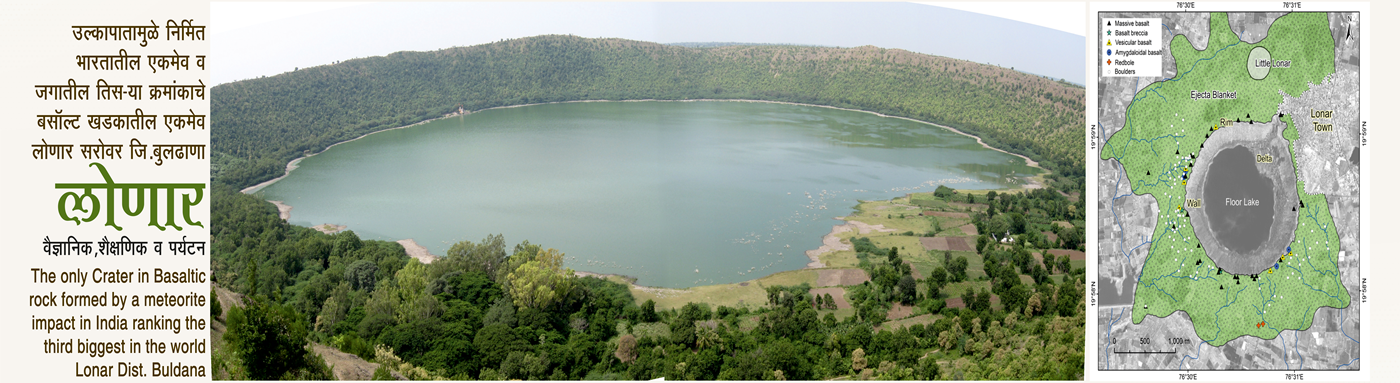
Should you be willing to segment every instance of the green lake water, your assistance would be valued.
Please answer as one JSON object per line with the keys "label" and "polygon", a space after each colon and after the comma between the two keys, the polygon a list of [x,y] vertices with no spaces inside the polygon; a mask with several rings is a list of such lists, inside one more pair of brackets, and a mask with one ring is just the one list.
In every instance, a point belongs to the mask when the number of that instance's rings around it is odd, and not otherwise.
{"label": "green lake water", "polygon": [[566,252],[567,265],[577,270],[635,276],[642,285],[677,287],[743,281],[807,265],[806,250],[815,249],[840,216],[850,214],[857,200],[885,199],[946,185],[956,188],[983,189],[1014,186],[1008,178],[1036,174],[1021,158],[980,147],[974,139],[931,125],[830,108],[743,102],[599,102],[558,104],[491,110],[375,134],[305,159],[290,176],[261,190],[265,198],[293,205],[291,223],[308,226],[329,223],[347,225],[362,238],[392,240],[412,238],[435,254],[444,255],[452,243],[503,233],[509,247],[523,240]]}

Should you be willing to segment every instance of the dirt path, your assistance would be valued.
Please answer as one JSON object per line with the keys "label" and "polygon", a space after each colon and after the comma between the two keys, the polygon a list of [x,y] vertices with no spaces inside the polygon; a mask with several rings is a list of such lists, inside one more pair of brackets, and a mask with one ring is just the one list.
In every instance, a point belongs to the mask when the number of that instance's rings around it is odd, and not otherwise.
{"label": "dirt path", "polygon": [[[312,342],[313,352],[321,356],[328,366],[332,368],[333,374],[337,380],[370,380],[380,364],[366,361],[356,355],[342,352],[330,346]],[[396,372],[391,373],[400,380],[408,380]]]}

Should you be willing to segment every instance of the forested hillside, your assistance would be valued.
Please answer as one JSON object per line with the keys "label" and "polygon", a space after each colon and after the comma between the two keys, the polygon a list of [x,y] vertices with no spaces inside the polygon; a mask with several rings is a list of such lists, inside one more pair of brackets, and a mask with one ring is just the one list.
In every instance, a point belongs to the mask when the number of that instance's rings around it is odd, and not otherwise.
{"label": "forested hillside", "polygon": [[[914,234],[852,239],[860,270],[871,278],[843,287],[817,289],[807,283],[765,286],[766,299],[732,306],[697,301],[664,310],[651,300],[637,302],[627,286],[612,279],[578,277],[563,265],[564,252],[525,241],[512,247],[499,235],[455,244],[444,257],[425,265],[407,256],[399,243],[359,239],[353,231],[330,235],[283,222],[271,204],[218,183],[214,188],[212,275],[223,296],[246,296],[213,307],[212,372],[215,379],[332,379],[324,349],[333,348],[379,364],[373,378],[480,380],[653,380],[826,380],[1082,380],[1085,339],[1084,270],[1067,257],[1038,259],[1030,251],[1051,247],[1043,236],[1018,236],[1014,243],[981,242],[975,252],[928,252],[878,244]],[[976,227],[1035,234],[1046,208],[1064,200],[1055,190],[1039,189],[1030,193],[926,198],[909,201],[935,209],[971,205]],[[1082,228],[1059,231],[1079,238],[1062,246],[1075,248],[1082,239]],[[915,271],[931,258],[942,259],[932,271]],[[906,318],[888,313],[912,307],[918,315]]]}
{"label": "forested hillside", "polygon": [[1056,173],[1052,183],[1066,190],[1082,189],[1084,160],[1083,130],[1084,88],[1000,67],[894,49],[779,46],[733,46],[693,48],[626,40],[550,35],[427,52],[399,52],[387,56],[349,60],[268,77],[219,85],[211,89],[211,140],[214,153],[212,170],[214,179],[240,188],[279,176],[289,160],[371,132],[410,124],[464,109],[470,111],[499,106],[574,100],[697,99],[751,99],[807,103],[858,109],[942,124],[979,136],[993,146],[1031,157]]}

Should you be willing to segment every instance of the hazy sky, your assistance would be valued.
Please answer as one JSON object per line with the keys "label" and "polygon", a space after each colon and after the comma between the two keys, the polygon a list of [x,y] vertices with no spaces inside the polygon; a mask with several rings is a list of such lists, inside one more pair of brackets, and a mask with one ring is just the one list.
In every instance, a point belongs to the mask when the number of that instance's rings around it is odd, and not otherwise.
{"label": "hazy sky", "polygon": [[1084,84],[1084,9],[1082,5],[1047,6],[998,3],[948,5],[980,12],[999,12],[1016,20],[1045,20],[1047,27],[966,11],[915,3],[212,3],[209,33],[211,44],[211,74],[216,84],[267,75],[359,57],[381,56],[398,51],[423,51],[546,34],[569,34],[585,37],[613,37],[662,43],[709,42],[785,43],[847,47],[875,45],[1005,66]]}

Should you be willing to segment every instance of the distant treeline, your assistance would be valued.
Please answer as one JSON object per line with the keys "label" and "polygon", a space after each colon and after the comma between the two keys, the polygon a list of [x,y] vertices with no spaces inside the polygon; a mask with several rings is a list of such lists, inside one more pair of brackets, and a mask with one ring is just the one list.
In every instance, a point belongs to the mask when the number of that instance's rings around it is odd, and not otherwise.
{"label": "distant treeline", "polygon": [[1064,190],[1082,190],[1084,177],[1084,88],[1000,67],[894,49],[872,47],[840,48],[765,45],[738,45],[702,49],[618,39],[598,39],[553,35],[509,40],[488,44],[423,52],[401,52],[382,57],[363,58],[215,86],[211,90],[212,179],[240,188],[277,177],[287,161],[361,135],[438,117],[461,109],[473,111],[492,107],[573,100],[698,99],[751,99],[807,103],[864,110],[947,125],[978,136],[992,146],[1028,156],[1054,172],[1051,183]]}

